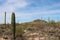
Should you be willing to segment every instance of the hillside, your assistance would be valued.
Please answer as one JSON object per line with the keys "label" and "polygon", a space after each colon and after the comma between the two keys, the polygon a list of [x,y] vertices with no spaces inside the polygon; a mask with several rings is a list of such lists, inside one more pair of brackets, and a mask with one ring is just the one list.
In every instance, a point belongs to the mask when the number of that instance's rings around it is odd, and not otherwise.
{"label": "hillside", "polygon": [[[24,35],[25,33],[38,32],[38,33],[41,32],[47,35],[47,34],[51,35],[52,32],[52,35],[58,35],[59,37],[60,33],[60,22],[58,21],[59,22],[51,21],[50,22],[43,20],[38,19],[30,22],[23,23],[19,24],[21,23],[16,23],[16,38],[20,37],[20,35]],[[11,38],[12,36],[12,29],[11,24],[6,24],[6,28],[5,29],[4,24],[0,24],[0,36],[3,36],[3,34],[6,35],[10,36]],[[27,35],[28,35],[28,34],[27,33]]]}

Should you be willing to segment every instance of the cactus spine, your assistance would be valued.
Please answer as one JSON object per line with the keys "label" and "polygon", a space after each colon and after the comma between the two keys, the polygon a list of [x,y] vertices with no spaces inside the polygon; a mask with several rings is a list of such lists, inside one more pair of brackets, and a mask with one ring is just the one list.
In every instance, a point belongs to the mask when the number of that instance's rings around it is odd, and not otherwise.
{"label": "cactus spine", "polygon": [[15,40],[15,33],[16,29],[15,18],[15,13],[13,11],[11,18],[11,24],[13,31],[13,39]]}

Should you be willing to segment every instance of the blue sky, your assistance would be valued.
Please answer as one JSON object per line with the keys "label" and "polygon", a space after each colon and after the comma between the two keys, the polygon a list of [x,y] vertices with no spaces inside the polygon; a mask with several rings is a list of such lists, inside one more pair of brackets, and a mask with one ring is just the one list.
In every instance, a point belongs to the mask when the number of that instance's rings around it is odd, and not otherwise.
{"label": "blue sky", "polygon": [[41,19],[41,16],[43,20],[48,20],[48,18],[49,16],[51,20],[59,21],[60,19],[60,0],[0,0],[0,23],[4,23],[4,13],[6,10],[7,16],[7,23],[10,23],[11,19],[11,13],[14,12],[15,12],[16,16],[16,22],[23,23],[24,22],[28,22],[32,21],[36,19]]}

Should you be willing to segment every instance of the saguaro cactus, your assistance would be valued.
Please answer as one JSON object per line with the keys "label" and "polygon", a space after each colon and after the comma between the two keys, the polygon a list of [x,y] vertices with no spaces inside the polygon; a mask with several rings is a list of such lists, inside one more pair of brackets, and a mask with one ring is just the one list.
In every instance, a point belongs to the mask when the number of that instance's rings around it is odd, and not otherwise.
{"label": "saguaro cactus", "polygon": [[6,13],[5,11],[4,18],[4,29],[6,29]]}
{"label": "saguaro cactus", "polygon": [[15,40],[15,33],[16,29],[15,18],[15,13],[13,11],[11,18],[11,24],[13,31],[13,39]]}

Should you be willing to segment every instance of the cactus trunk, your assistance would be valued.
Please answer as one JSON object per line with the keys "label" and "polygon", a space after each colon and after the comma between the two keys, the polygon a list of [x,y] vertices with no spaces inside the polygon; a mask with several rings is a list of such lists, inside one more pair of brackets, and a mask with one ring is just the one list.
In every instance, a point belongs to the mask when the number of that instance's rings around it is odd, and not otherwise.
{"label": "cactus trunk", "polygon": [[15,40],[16,39],[15,36],[16,27],[15,20],[15,13],[12,13],[11,21],[11,25],[13,30],[13,39]]}

